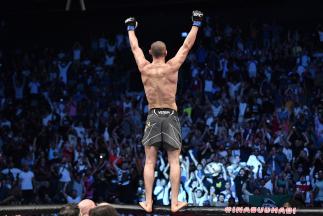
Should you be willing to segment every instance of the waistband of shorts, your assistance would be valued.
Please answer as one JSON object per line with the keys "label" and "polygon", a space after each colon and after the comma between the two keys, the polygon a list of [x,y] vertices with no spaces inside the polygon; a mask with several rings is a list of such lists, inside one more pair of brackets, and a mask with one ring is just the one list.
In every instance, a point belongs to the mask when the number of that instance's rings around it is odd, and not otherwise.
{"label": "waistband of shorts", "polygon": [[170,115],[176,114],[174,115],[178,115],[178,112],[176,110],[169,108],[153,108],[149,110],[148,114],[153,114],[160,115],[162,114],[158,112],[163,111],[169,112],[171,113],[166,113]]}

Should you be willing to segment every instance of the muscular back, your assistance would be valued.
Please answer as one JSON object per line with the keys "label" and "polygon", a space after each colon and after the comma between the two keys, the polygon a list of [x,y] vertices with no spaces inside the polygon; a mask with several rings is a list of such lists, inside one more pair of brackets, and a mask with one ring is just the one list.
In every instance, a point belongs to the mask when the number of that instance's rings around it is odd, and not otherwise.
{"label": "muscular back", "polygon": [[147,99],[148,101],[149,109],[154,108],[169,108],[177,110],[176,102],[175,100],[177,88],[178,74],[178,69],[167,63],[151,63],[144,66],[141,70],[141,77]]}
{"label": "muscular back", "polygon": [[165,63],[165,56],[158,59],[153,57],[153,62],[151,63],[146,60],[142,50],[139,46],[137,38],[134,31],[128,31],[129,38],[131,49],[134,55],[138,68],[141,73],[141,76],[145,91],[146,96],[149,104],[149,109],[156,108],[169,108],[177,110],[177,106],[175,100],[177,88],[178,74],[178,70],[185,60],[187,56],[189,51],[192,47],[195,41],[198,29],[197,25],[192,27],[182,46],[180,48],[174,57]]}

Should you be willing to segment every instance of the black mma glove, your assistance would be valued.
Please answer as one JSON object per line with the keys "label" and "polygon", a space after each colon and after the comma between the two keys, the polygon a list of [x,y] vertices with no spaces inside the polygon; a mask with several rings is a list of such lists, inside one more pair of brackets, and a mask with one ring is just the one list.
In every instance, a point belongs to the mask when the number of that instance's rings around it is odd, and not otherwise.
{"label": "black mma glove", "polygon": [[192,12],[192,19],[193,23],[192,25],[194,26],[201,27],[203,18],[203,13],[201,11],[195,10]]}
{"label": "black mma glove", "polygon": [[130,17],[125,20],[126,27],[127,25],[127,30],[130,31],[134,31],[138,25],[138,23],[134,17]]}

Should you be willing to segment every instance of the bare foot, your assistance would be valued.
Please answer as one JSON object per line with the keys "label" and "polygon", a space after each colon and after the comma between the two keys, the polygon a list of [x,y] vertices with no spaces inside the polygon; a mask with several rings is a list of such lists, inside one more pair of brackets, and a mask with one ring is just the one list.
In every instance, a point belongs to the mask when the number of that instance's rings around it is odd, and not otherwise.
{"label": "bare foot", "polygon": [[183,208],[184,207],[188,205],[188,203],[184,202],[178,202],[177,205],[173,206],[171,206],[171,212],[176,212]]}
{"label": "bare foot", "polygon": [[139,202],[139,204],[147,213],[151,213],[152,211],[152,203],[148,204],[150,203],[144,202]]}

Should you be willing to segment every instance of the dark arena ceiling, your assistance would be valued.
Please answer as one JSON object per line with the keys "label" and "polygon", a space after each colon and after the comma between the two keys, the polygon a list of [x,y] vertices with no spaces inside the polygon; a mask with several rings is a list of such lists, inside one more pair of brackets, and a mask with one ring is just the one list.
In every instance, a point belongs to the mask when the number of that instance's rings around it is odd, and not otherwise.
{"label": "dark arena ceiling", "polygon": [[[114,13],[122,12],[124,10],[147,9],[155,8],[166,9],[175,9],[179,10],[188,8],[191,9],[192,7],[199,8],[206,10],[229,8],[259,7],[264,8],[287,8],[285,9],[296,7],[305,9],[312,8],[318,8],[322,9],[323,4],[321,0],[245,0],[84,0],[87,11],[97,12],[100,11],[104,11]],[[67,0],[0,0],[0,11],[5,12],[55,12],[64,11],[65,5]],[[79,11],[79,0],[72,0],[72,11]]]}

